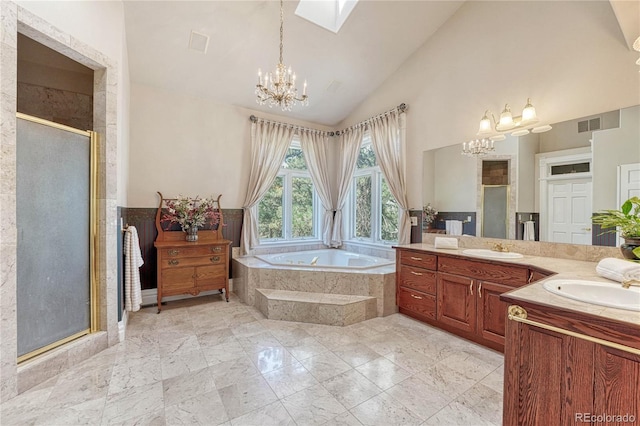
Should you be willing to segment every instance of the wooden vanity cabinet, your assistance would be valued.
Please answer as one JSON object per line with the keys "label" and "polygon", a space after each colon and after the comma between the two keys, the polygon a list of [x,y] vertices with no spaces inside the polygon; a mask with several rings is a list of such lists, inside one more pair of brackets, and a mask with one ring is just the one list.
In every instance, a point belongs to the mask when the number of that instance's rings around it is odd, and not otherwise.
{"label": "wooden vanity cabinet", "polygon": [[[521,303],[519,315],[534,324],[507,319],[506,330],[503,424],[509,426],[536,424],[545,425],[613,424],[638,424],[640,413],[640,324],[633,325],[545,306],[527,305]],[[588,421],[586,416],[627,415],[626,420],[606,419],[599,421]]]}
{"label": "wooden vanity cabinet", "polygon": [[436,275],[437,257],[423,252],[406,250],[398,250],[396,254],[397,259],[396,280],[397,285],[396,300],[400,312],[424,321],[436,321]]}

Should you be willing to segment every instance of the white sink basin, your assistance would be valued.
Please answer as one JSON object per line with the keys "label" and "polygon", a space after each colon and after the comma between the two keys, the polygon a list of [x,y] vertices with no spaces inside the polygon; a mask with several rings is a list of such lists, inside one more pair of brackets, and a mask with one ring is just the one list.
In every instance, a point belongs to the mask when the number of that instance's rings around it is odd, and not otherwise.
{"label": "white sink basin", "polygon": [[581,280],[555,279],[543,283],[543,288],[548,291],[555,294],[572,299],[584,302],[603,306],[635,311],[640,311],[640,288],[636,287],[631,287],[627,289],[623,288],[621,284]]}
{"label": "white sink basin", "polygon": [[520,253],[508,252],[499,252],[491,250],[485,249],[464,249],[462,254],[473,256],[496,259],[512,259],[521,258],[524,256]]}

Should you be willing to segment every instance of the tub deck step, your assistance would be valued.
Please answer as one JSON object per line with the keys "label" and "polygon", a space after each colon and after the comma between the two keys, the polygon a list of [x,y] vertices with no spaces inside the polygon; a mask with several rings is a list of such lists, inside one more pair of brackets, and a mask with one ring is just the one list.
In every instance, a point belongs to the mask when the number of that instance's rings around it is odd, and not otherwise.
{"label": "tub deck step", "polygon": [[335,294],[331,294],[255,288],[256,307],[269,319],[341,326],[349,325],[372,318],[377,317],[377,302],[375,297]]}

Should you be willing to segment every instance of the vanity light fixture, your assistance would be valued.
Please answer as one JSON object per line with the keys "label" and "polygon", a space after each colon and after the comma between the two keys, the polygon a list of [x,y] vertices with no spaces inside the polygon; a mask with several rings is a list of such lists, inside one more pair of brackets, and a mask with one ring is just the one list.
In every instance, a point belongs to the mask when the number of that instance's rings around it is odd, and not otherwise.
{"label": "vanity light fixture", "polygon": [[[640,52],[640,37],[639,37],[634,41],[633,45],[633,49]],[[636,62],[637,65],[640,65],[640,57]],[[640,73],[640,70],[639,71]]]}
{"label": "vanity light fixture", "polygon": [[[508,132],[514,130],[511,134],[514,136],[523,136],[527,134],[531,131],[535,133],[550,130],[551,126],[546,126],[532,127],[539,121],[534,107],[528,98],[520,116],[513,116],[510,106],[506,103],[498,121],[489,110],[486,110],[480,122],[479,128],[477,136],[487,137],[492,134]],[[504,135],[498,135],[489,138],[491,141],[504,140]],[[496,136],[500,136],[499,140]]]}

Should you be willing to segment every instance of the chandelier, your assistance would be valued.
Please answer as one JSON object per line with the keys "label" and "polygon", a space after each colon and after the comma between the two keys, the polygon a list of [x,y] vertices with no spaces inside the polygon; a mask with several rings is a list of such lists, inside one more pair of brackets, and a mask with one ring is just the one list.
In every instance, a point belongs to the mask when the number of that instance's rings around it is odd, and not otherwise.
{"label": "chandelier", "polygon": [[463,145],[462,154],[468,156],[481,156],[485,155],[489,152],[494,151],[494,141],[487,139],[477,139],[468,142],[464,142]]}
{"label": "chandelier", "polygon": [[280,0],[280,30],[279,61],[274,74],[270,72],[266,73],[263,78],[261,69],[258,70],[258,82],[256,86],[255,93],[257,96],[256,102],[261,105],[267,104],[270,108],[274,106],[280,106],[283,111],[291,111],[291,107],[299,102],[303,105],[308,105],[308,97],[306,93],[307,83],[308,82],[304,81],[302,97],[298,97],[298,91],[296,87],[296,74],[292,71],[291,67],[286,67],[283,62],[283,0]]}
{"label": "chandelier", "polygon": [[[532,127],[539,121],[535,109],[531,103],[529,98],[520,116],[512,116],[511,109],[507,103],[498,120],[491,113],[491,118],[489,118],[490,110],[486,110],[484,116],[482,117],[477,135],[485,137],[492,134],[498,133],[511,132],[511,136],[524,136],[530,132],[535,133],[539,133],[551,130],[551,126],[547,125]],[[497,141],[506,139],[503,133],[488,138],[492,141]]]}

